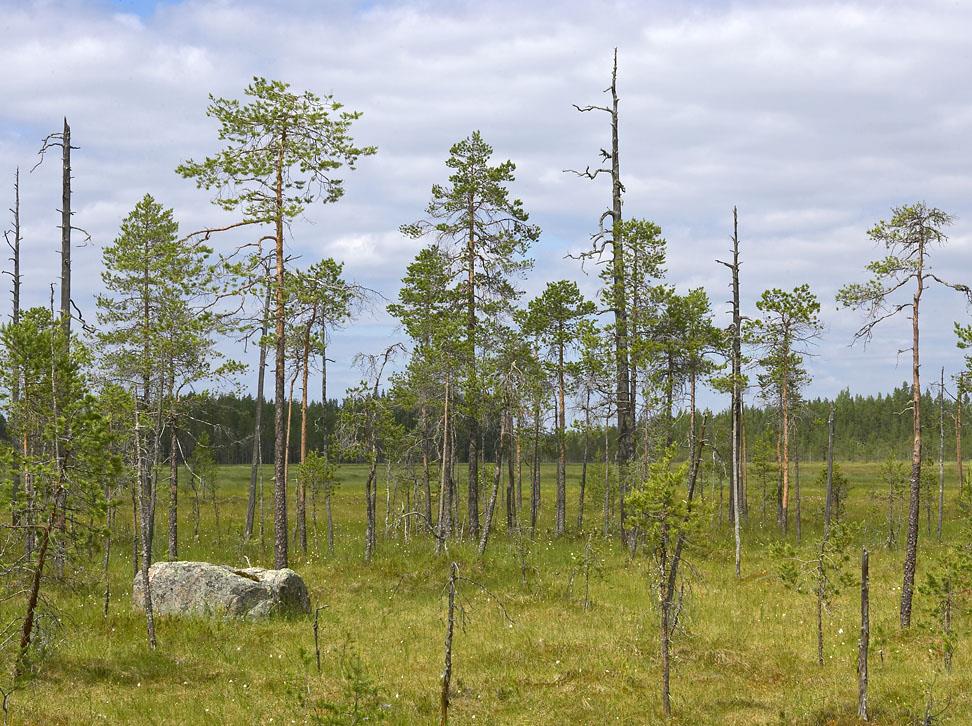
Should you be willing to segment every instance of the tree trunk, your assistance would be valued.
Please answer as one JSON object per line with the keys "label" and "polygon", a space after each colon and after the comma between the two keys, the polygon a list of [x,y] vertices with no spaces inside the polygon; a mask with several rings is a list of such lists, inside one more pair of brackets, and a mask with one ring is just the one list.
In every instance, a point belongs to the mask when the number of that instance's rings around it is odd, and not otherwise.
{"label": "tree trunk", "polygon": [[610,469],[609,446],[609,430],[607,417],[605,417],[604,426],[604,490],[603,513],[603,536],[606,537],[610,534]]}
{"label": "tree trunk", "polygon": [[426,527],[429,532],[433,527],[433,520],[431,498],[430,441],[431,437],[429,429],[428,413],[427,406],[423,403],[421,408],[422,452],[423,490]]}
{"label": "tree trunk", "polygon": [[368,477],[366,483],[366,504],[367,514],[366,537],[364,556],[366,563],[371,560],[376,544],[376,498],[377,480],[376,476],[377,468],[377,453],[374,446],[372,447],[371,456],[371,462]]}
{"label": "tree trunk", "polygon": [[178,559],[178,439],[174,415],[170,423],[170,453],[169,462],[170,466],[169,489],[168,534],[168,560],[173,561]]}
{"label": "tree trunk", "polygon": [[511,413],[507,413],[507,440],[506,444],[507,478],[506,498],[507,504],[507,524],[508,532],[518,528],[518,510],[516,500],[516,483],[515,476],[516,472],[514,458],[516,454],[516,443],[514,439],[514,420]]}
{"label": "tree trunk", "polygon": [[275,205],[275,309],[274,313],[275,331],[274,474],[274,566],[278,569],[288,567],[288,546],[286,458],[285,403],[286,359],[286,315],[283,186],[283,168],[287,137],[286,128],[282,131],[276,164]]}
{"label": "tree trunk", "polygon": [[534,414],[533,461],[531,495],[531,530],[535,535],[537,527],[540,504],[540,470],[539,451],[540,429],[540,412],[541,408],[539,403],[535,407]]}
{"label": "tree trunk", "polygon": [[732,362],[732,475],[731,479],[732,491],[730,506],[730,516],[733,522],[735,545],[735,572],[737,578],[741,576],[741,549],[740,514],[742,465],[741,456],[742,397],[741,382],[741,317],[740,306],[738,217],[737,208],[733,207],[733,262],[729,266],[732,272],[733,318]]}
{"label": "tree trunk", "polygon": [[[302,378],[300,462],[304,463],[307,455],[308,441],[308,401],[310,342],[311,327],[314,321],[312,320],[305,328],[303,351]],[[306,555],[308,550],[307,541],[306,508],[306,483],[303,477],[298,477],[296,500],[297,536],[302,552]]]}
{"label": "tree trunk", "polygon": [[826,487],[824,518],[824,523],[817,563],[817,601],[816,606],[817,648],[818,664],[822,666],[824,662],[823,651],[823,630],[822,615],[825,597],[825,590],[826,584],[824,568],[824,559],[830,527],[833,498],[833,448],[835,415],[833,403],[831,404],[828,422],[828,441]]}
{"label": "tree trunk", "polygon": [[802,536],[801,494],[800,483],[800,457],[798,451],[795,457],[795,514],[796,540],[798,544],[802,541]]}
{"label": "tree trunk", "polygon": [[858,719],[868,721],[867,703],[868,679],[869,620],[869,572],[868,553],[867,549],[863,547],[861,565],[861,619],[858,660]]}
{"label": "tree trunk", "polygon": [[586,390],[585,405],[584,440],[583,446],[582,466],[578,502],[578,511],[577,526],[578,532],[583,532],[583,523],[588,464],[589,460],[590,428],[590,388]]}
{"label": "tree trunk", "polygon": [[447,538],[451,536],[452,500],[452,491],[450,471],[452,455],[451,449],[450,414],[450,380],[446,379],[443,409],[443,427],[441,455],[441,474],[439,498],[439,509],[436,542],[436,553],[441,552],[445,545]]}
{"label": "tree trunk", "polygon": [[[610,111],[612,135],[611,156],[612,201],[611,215],[612,225],[612,294],[611,298],[615,321],[616,389],[617,402],[619,482],[623,496],[628,475],[628,466],[633,457],[634,411],[630,396],[628,316],[625,283],[626,279],[622,222],[622,200],[623,186],[620,176],[619,133],[619,100],[617,90],[617,50],[615,48],[610,89],[612,98],[612,105]],[[621,532],[624,537],[624,510],[621,506]]]}
{"label": "tree trunk", "polygon": [[943,515],[944,503],[944,421],[945,415],[944,392],[944,366],[941,370],[939,404],[939,411],[940,415],[939,428],[940,439],[939,444],[939,482],[938,501],[937,524],[937,537],[940,542],[942,538]]}
{"label": "tree trunk", "polygon": [[334,536],[332,510],[332,493],[329,488],[325,496],[326,525],[327,529],[326,533],[328,553],[330,555],[334,555]]}
{"label": "tree trunk", "polygon": [[31,642],[40,590],[50,539],[51,532],[54,526],[56,517],[56,504],[52,508],[48,522],[42,531],[38,551],[38,557],[32,575],[25,616],[22,626],[18,655],[15,664],[14,672],[15,680],[23,675],[24,662]]}
{"label": "tree trunk", "polygon": [[448,722],[449,694],[452,672],[452,646],[455,618],[456,587],[458,576],[458,564],[453,562],[450,569],[450,575],[448,587],[448,599],[447,622],[444,651],[444,666],[441,679],[440,702],[440,726],[445,726]]}
{"label": "tree trunk", "polygon": [[261,331],[256,399],[256,408],[254,416],[254,428],[249,489],[248,496],[244,540],[248,540],[252,537],[256,510],[257,484],[259,465],[262,458],[262,418],[264,403],[264,395],[267,349],[265,341],[268,332],[271,295],[271,287],[268,283],[266,293]]}
{"label": "tree trunk", "polygon": [[962,411],[964,399],[964,380],[960,373],[956,385],[956,397],[954,423],[955,423],[955,437],[956,441],[955,448],[957,470],[958,488],[960,493],[964,486],[963,456],[962,453]]}
{"label": "tree trunk", "polygon": [[[12,274],[12,310],[11,317],[12,323],[16,326],[20,320],[20,296],[21,290],[20,251],[21,241],[19,167],[17,167],[15,173],[13,219],[12,242],[8,233],[4,235],[11,250],[12,255],[11,259],[13,267]],[[12,523],[16,528],[20,523],[20,491],[22,483],[21,468],[22,464],[15,459],[11,474],[11,507]],[[16,412],[20,398],[20,369],[15,365],[10,372],[11,380],[11,399],[12,409]],[[7,422],[13,424],[16,431],[16,420]],[[28,527],[28,532],[32,530]]]}
{"label": "tree trunk", "polygon": [[782,527],[785,535],[788,529],[789,483],[789,409],[790,405],[788,379],[790,372],[786,369],[782,387],[782,473]]}
{"label": "tree trunk", "polygon": [[900,625],[904,628],[910,627],[915,574],[916,568],[921,486],[922,443],[919,338],[919,308],[923,287],[924,246],[922,243],[918,256],[917,283],[912,306],[912,374],[913,440],[908,527],[900,608]]}
{"label": "tree trunk", "polygon": [[495,469],[492,489],[485,516],[485,521],[482,530],[478,551],[479,557],[484,554],[487,546],[495,510],[499,487],[502,476],[502,461],[506,422],[505,412],[500,413],[500,427],[495,456]]}
{"label": "tree trunk", "polygon": [[566,430],[565,393],[564,344],[558,346],[558,399],[557,422],[558,454],[556,503],[556,517],[555,534],[559,536],[564,534],[566,522]]}
{"label": "tree trunk", "polygon": [[661,616],[659,626],[662,673],[662,702],[665,719],[671,718],[670,681],[670,643],[671,631],[670,618],[671,604],[667,591],[667,569],[666,554],[668,545],[667,538],[667,524],[662,522],[662,542],[661,547],[662,557],[658,587],[659,592]]}
{"label": "tree trunk", "polygon": [[476,275],[475,275],[477,251],[475,228],[474,194],[470,190],[468,201],[468,237],[466,253],[467,280],[466,301],[466,340],[468,360],[467,400],[469,424],[467,494],[467,515],[469,531],[473,538],[479,538],[479,520],[478,499],[480,442],[479,401],[480,394],[477,370],[477,339]]}
{"label": "tree trunk", "polygon": [[61,219],[61,275],[60,308],[61,321],[65,336],[65,340],[69,342],[71,323],[71,235],[72,226],[71,217],[71,131],[66,118],[64,118],[62,136],[62,196]]}
{"label": "tree trunk", "polygon": [[[146,629],[149,647],[154,650],[157,646],[149,570],[151,562],[150,505],[145,496],[146,486],[136,487],[137,499],[137,509],[140,516],[141,552],[141,572],[143,592],[143,604],[146,621]],[[147,450],[147,443],[144,439],[145,435],[138,422],[138,415],[136,410],[135,438],[136,444],[140,450],[137,457],[141,470],[139,474],[140,481],[146,482],[150,477],[150,473],[146,470],[148,462]]]}
{"label": "tree trunk", "polygon": [[517,511],[522,513],[523,509],[523,492],[522,488],[523,470],[523,459],[521,443],[521,429],[523,421],[522,416],[518,414],[515,432],[516,481]]}

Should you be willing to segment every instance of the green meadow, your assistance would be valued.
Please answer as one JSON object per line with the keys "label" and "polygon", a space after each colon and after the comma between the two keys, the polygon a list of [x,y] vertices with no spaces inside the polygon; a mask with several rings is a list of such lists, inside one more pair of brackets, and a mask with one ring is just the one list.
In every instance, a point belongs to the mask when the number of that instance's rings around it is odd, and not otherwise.
{"label": "green meadow", "polygon": [[[576,530],[579,466],[569,468],[568,536],[552,537],[554,466],[543,466],[542,525],[536,533],[507,531],[504,508],[499,504],[489,549],[481,559],[473,542],[450,542],[447,553],[435,556],[432,538],[411,524],[407,536],[397,501],[385,525],[385,481],[379,477],[379,546],[371,564],[363,563],[365,466],[344,466],[334,502],[335,553],[327,554],[322,502],[318,501],[306,557],[291,544],[291,566],[305,578],[319,621],[320,671],[316,661],[312,616],[251,621],[158,618],[159,650],[147,649],[143,616],[132,608],[131,503],[120,502],[112,535],[109,613],[102,617],[104,582],[97,579],[102,553],[98,542],[82,555],[76,572],[45,584],[44,654],[34,678],[9,698],[11,724],[279,724],[356,723],[427,724],[437,722],[446,614],[446,582],[451,561],[460,564],[459,611],[454,642],[452,724],[649,724],[661,722],[658,611],[646,558],[601,535],[603,491],[592,468],[584,531]],[[887,546],[887,507],[878,464],[844,463],[850,486],[843,520],[852,526],[848,571],[854,581],[839,592],[824,616],[825,663],[817,664],[814,594],[784,587],[773,545],[780,540],[772,504],[763,522],[756,484],[749,473],[749,519],[743,527],[743,577],[734,577],[732,531],[718,509],[718,484],[708,481],[704,493],[710,527],[688,552],[672,664],[674,724],[856,724],[860,548],[870,550],[871,594],[870,712],[873,724],[919,723],[930,713],[934,723],[972,724],[972,647],[963,592],[953,617],[958,636],[952,673],[945,673],[933,605],[918,592],[913,628],[904,632],[897,626],[903,545]],[[181,492],[180,558],[238,565],[272,565],[271,473],[265,472],[265,535],[243,545],[240,538],[246,503],[247,467],[223,467],[217,487],[218,531],[213,500],[201,500],[200,538],[192,538],[192,491]],[[820,542],[823,501],[816,464],[802,468],[802,541],[797,545],[792,521],[789,534],[798,558],[810,563]],[[922,512],[918,583],[942,547]],[[958,535],[955,471],[947,470],[944,544]],[[164,557],[164,491],[159,494],[156,557]],[[0,605],[6,622],[23,612],[22,596]]]}

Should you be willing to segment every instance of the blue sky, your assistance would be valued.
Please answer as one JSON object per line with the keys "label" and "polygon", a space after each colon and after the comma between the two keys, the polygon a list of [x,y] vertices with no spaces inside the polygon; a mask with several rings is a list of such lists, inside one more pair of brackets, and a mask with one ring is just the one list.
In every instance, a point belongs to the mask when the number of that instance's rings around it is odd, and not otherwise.
{"label": "blue sky", "polygon": [[[205,115],[208,93],[237,98],[253,74],[272,77],[334,96],[364,114],[355,135],[380,151],[347,178],[347,195],[339,204],[312,208],[291,229],[290,250],[308,263],[325,254],[345,262],[349,276],[391,298],[419,243],[402,238],[397,227],[421,216],[432,184],[444,180],[449,145],[476,129],[518,167],[515,192],[544,232],[532,253],[537,269],[522,285],[528,298],[553,279],[573,278],[591,295],[597,283],[565,255],[584,247],[610,192],[606,185],[587,184],[561,172],[591,163],[609,138],[602,120],[574,112],[571,103],[598,103],[609,76],[611,48],[619,46],[622,108],[622,172],[627,189],[626,214],[656,220],[670,243],[670,280],[682,290],[704,285],[725,321],[726,274],[713,260],[726,254],[732,205],[739,205],[743,251],[743,299],[748,313],[762,289],[809,283],[821,298],[826,329],[812,361],[811,395],[831,395],[845,386],[864,393],[887,390],[908,376],[906,319],[889,325],[867,350],[848,346],[860,317],[834,308],[834,293],[841,284],[862,278],[866,261],[881,254],[866,238],[866,230],[896,205],[922,198],[957,215],[948,247],[938,253],[939,270],[972,283],[972,46],[972,5],[950,2],[565,2],[554,5],[505,2],[254,2],[247,0],[0,2],[3,31],[0,122],[0,196],[6,209],[14,166],[31,167],[41,137],[68,114],[75,134],[76,223],[92,232],[93,244],[75,250],[77,304],[93,317],[102,246],[116,235],[119,222],[145,191],[172,207],[186,231],[224,219],[203,193],[173,173],[180,161],[215,149],[215,129]],[[24,179],[26,301],[42,305],[57,274],[58,169],[47,163]],[[398,333],[379,305],[334,339],[332,378],[337,392],[355,381],[354,354],[381,350]],[[952,322],[970,314],[956,297],[935,292],[928,297],[923,349],[927,379],[941,364],[953,372],[961,362],[952,342]]]}

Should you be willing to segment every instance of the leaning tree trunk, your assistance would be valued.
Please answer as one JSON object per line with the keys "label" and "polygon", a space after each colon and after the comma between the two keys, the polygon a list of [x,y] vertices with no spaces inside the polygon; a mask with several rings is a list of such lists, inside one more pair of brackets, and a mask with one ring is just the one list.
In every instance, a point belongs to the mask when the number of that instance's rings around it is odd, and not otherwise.
{"label": "leaning tree trunk", "polygon": [[495,471],[492,489],[485,516],[478,552],[480,556],[484,555],[487,546],[495,510],[499,487],[502,476],[502,461],[506,422],[505,412],[500,413],[500,428],[495,457]]}

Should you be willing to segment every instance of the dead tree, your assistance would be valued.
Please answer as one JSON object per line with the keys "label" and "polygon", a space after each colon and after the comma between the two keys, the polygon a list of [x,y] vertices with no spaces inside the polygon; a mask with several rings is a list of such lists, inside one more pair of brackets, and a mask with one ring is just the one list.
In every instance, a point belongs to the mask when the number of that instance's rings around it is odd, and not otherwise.
{"label": "dead tree", "polygon": [[[11,229],[4,232],[4,238],[11,252],[12,271],[4,271],[12,277],[12,305],[11,320],[14,325],[18,325],[20,318],[20,304],[22,277],[20,271],[20,252],[22,239],[20,217],[20,176],[18,167],[15,171],[14,194],[14,205],[11,211],[13,225]],[[19,503],[21,483],[20,466],[15,466],[12,475],[11,512],[13,525],[17,526],[20,521]],[[20,399],[20,375],[15,366],[11,376],[12,386],[10,394],[12,404],[15,409]],[[32,503],[28,501],[25,506],[29,509]]]}
{"label": "dead tree", "polygon": [[[610,175],[612,188],[612,207],[602,213],[599,222],[599,231],[593,235],[593,249],[583,255],[583,259],[598,258],[610,247],[610,271],[607,276],[610,284],[610,304],[614,315],[615,329],[614,336],[616,364],[616,400],[618,443],[620,528],[622,539],[625,539],[625,523],[624,500],[628,465],[634,455],[634,412],[631,400],[628,315],[624,243],[622,229],[622,195],[625,190],[620,177],[619,132],[619,99],[617,89],[617,48],[614,49],[611,85],[604,91],[611,94],[611,106],[589,105],[585,106],[573,105],[580,112],[600,111],[609,114],[611,129],[611,151],[600,149],[602,163],[610,162],[610,167],[604,166],[592,170],[589,166],[583,171],[567,170],[577,175],[594,181],[600,174]],[[611,221],[610,231],[604,227],[606,219]]]}
{"label": "dead tree", "polygon": [[742,478],[742,394],[741,351],[741,328],[742,318],[740,308],[739,275],[740,262],[739,257],[738,217],[737,207],[733,207],[732,262],[716,261],[730,269],[732,276],[732,327],[731,332],[732,354],[731,446],[732,454],[730,484],[730,518],[733,523],[735,542],[735,570],[737,578],[741,576],[741,539],[740,526]]}

